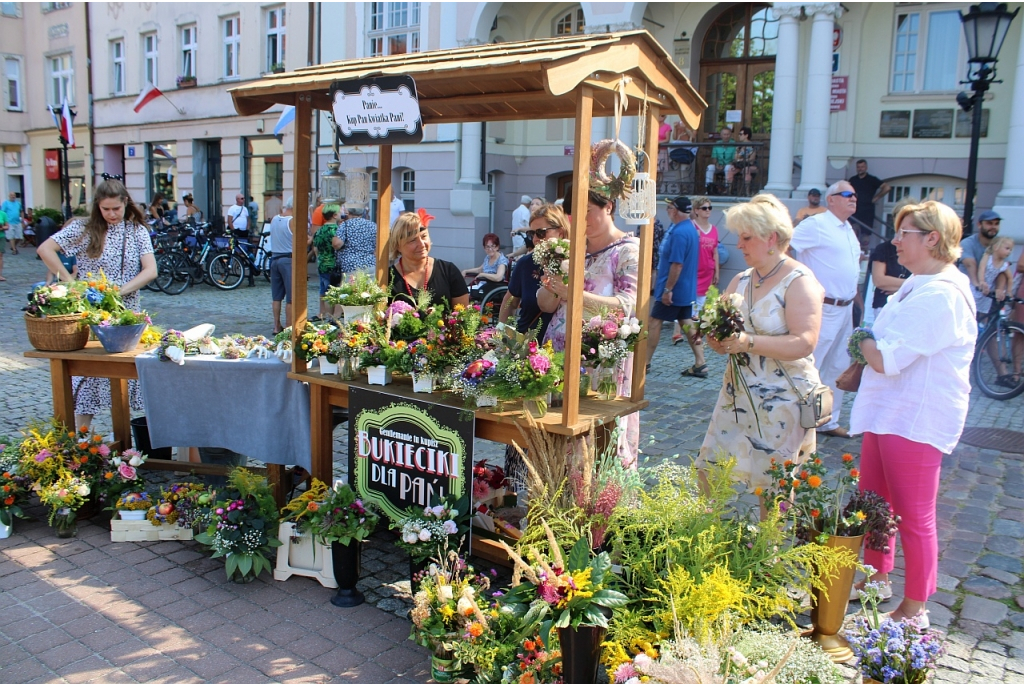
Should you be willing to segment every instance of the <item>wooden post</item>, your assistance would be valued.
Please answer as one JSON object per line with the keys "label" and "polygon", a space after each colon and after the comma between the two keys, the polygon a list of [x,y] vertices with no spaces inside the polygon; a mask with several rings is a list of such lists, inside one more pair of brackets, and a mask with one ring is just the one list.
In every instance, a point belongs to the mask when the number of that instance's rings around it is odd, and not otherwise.
{"label": "wooden post", "polygon": [[[639,228],[640,238],[638,278],[635,316],[640,319],[646,331],[649,324],[650,292],[653,275],[651,271],[653,240],[653,216],[651,222]],[[649,109],[646,125],[647,141],[640,141],[646,143],[647,165],[646,170],[649,174],[651,183],[657,184],[658,132],[660,108],[653,104]],[[634,353],[631,392],[631,400],[638,401],[644,399],[646,373],[647,345],[647,338],[645,337],[637,343]]]}
{"label": "wooden post", "polygon": [[292,373],[303,373],[306,369],[306,362],[298,354],[300,334],[308,317],[307,278],[308,271],[306,241],[309,223],[309,209],[307,205],[310,191],[310,183],[311,109],[311,95],[307,93],[296,93],[295,131],[293,156],[294,164],[292,287],[292,342],[293,348]]}
{"label": "wooden post", "polygon": [[390,206],[393,194],[392,183],[392,161],[393,149],[391,145],[383,145],[379,145],[378,167],[378,222],[376,257],[376,274],[379,282],[387,291],[388,285],[388,269],[390,260],[387,250],[387,246],[390,234]]}
{"label": "wooden post", "polygon": [[128,380],[123,378],[109,378],[111,393],[111,413],[113,433],[116,441],[120,443],[122,451],[132,447],[132,438],[130,422]]}
{"label": "wooden post", "polygon": [[311,463],[310,472],[313,477],[329,485],[333,484],[333,449],[332,418],[333,410],[328,400],[329,390],[326,386],[309,383],[311,408],[310,416],[311,428]]}
{"label": "wooden post", "polygon": [[593,98],[593,87],[583,84],[578,89],[574,147],[574,165],[572,199],[572,220],[570,242],[569,298],[567,303],[564,357],[563,406],[562,424],[569,427],[578,421],[579,407],[579,378],[583,315],[583,297],[586,244],[586,217],[588,205]]}
{"label": "wooden post", "polygon": [[50,358],[52,396],[54,412],[54,417],[65,426],[72,430],[77,430],[78,426],[75,426],[74,401],[70,371],[66,360],[55,358]]}

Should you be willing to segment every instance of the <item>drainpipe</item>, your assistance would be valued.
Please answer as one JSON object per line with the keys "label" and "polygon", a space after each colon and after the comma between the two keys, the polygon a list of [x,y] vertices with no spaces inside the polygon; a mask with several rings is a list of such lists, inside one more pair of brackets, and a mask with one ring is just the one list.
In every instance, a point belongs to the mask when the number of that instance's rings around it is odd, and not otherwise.
{"label": "drainpipe", "polygon": [[96,147],[94,137],[94,95],[92,87],[91,35],[89,3],[85,3],[84,7],[85,11],[85,19],[87,82],[87,112],[88,118],[87,125],[89,141],[90,175],[86,190],[88,201],[92,200],[92,189],[95,184],[96,172],[96,161],[95,153]]}

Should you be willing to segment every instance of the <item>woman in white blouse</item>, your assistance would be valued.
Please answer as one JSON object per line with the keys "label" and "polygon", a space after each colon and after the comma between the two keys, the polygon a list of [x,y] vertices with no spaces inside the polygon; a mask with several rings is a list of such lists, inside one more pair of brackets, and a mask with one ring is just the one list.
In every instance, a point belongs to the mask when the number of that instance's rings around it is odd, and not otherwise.
{"label": "woman in white blouse", "polygon": [[[970,388],[969,369],[977,335],[976,312],[969,281],[954,265],[960,254],[961,221],[949,206],[931,201],[903,207],[896,216],[897,231],[893,240],[901,264],[912,273],[876,317],[870,337],[859,344],[867,363],[852,411],[851,433],[863,433],[860,490],[872,490],[884,496],[900,519],[899,530],[906,566],[905,597],[891,617],[895,620],[912,619],[927,628],[926,600],[936,591],[938,552],[936,524],[936,504],[942,456],[955,448],[966,420]],[[886,582],[894,564],[895,540],[891,540],[888,554],[865,549],[865,562],[878,570],[872,580]],[[891,597],[891,586],[881,593]]]}

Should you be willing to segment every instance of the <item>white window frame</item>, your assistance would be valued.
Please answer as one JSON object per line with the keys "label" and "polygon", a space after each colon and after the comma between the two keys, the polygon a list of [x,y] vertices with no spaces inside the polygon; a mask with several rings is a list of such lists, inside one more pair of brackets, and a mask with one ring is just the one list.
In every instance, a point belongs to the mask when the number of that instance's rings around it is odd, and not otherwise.
{"label": "white window frame", "polygon": [[[127,93],[126,76],[126,63],[125,42],[123,38],[110,41],[109,46],[111,61],[111,86],[110,90],[112,95],[123,95]],[[120,48],[120,54],[117,53]]]}
{"label": "white window frame", "polygon": [[190,77],[195,79],[197,70],[197,60],[196,62],[198,44],[197,37],[197,24],[187,24],[179,27],[179,32],[181,49],[180,53],[179,72],[178,76],[182,78]]}
{"label": "white window frame", "polygon": [[[275,64],[279,63],[284,65],[286,54],[287,31],[286,22],[286,7],[282,6],[266,10],[266,72],[272,72]],[[271,25],[275,23],[276,18],[276,26]]]}
{"label": "white window frame", "polygon": [[585,33],[585,15],[581,7],[577,7],[565,13],[555,20],[552,36],[579,35]]}
{"label": "white window frame", "polygon": [[221,33],[223,44],[222,56],[223,60],[222,66],[223,70],[222,75],[225,80],[236,80],[240,79],[239,68],[240,61],[239,56],[241,38],[240,27],[240,15],[223,18],[221,25]]}
{"label": "white window frame", "polygon": [[65,98],[70,106],[75,104],[74,89],[74,64],[72,51],[47,56],[48,88],[48,103],[56,107],[61,105]]}
{"label": "white window frame", "polygon": [[401,191],[403,199],[410,197],[415,194],[415,183],[416,179],[414,170],[403,170],[401,174]]}
{"label": "white window frame", "polygon": [[[22,86],[22,62],[21,57],[12,55],[4,55],[3,89],[4,107],[5,111],[24,112],[24,89]],[[14,107],[11,103],[11,95],[12,85],[15,92],[17,102]],[[10,64],[15,64],[16,72],[13,77],[8,71]]]}
{"label": "white window frame", "polygon": [[[367,35],[369,41],[368,56],[382,56],[394,54],[407,54],[420,52],[420,31],[421,11],[420,2],[368,2],[369,20],[367,24],[370,28]],[[392,51],[392,40],[405,37],[406,49],[404,53]]]}
{"label": "white window frame", "polygon": [[157,32],[153,31],[144,33],[140,35],[140,42],[142,49],[142,89],[148,82],[154,86],[159,87],[158,78],[158,37]]}
{"label": "white window frame", "polygon": [[44,14],[53,11],[67,8],[71,6],[72,2],[45,2],[41,4],[41,10]]}
{"label": "white window frame", "polygon": [[[932,14],[954,12],[967,9],[966,5],[935,4],[930,5],[898,6],[894,12],[890,64],[888,76],[889,95],[909,95],[925,93],[947,93],[957,92],[960,88],[959,81],[966,77],[968,56],[962,30],[957,32],[957,69],[956,80],[949,88],[925,90],[925,79],[928,55],[928,39]],[[899,17],[917,15],[918,21],[915,46],[913,50],[908,49],[902,53],[897,52],[898,43]],[[914,66],[912,70],[905,67],[900,73],[901,89],[897,90],[896,60],[901,54],[905,57],[914,56]],[[906,74],[911,74],[911,88],[904,87]]]}

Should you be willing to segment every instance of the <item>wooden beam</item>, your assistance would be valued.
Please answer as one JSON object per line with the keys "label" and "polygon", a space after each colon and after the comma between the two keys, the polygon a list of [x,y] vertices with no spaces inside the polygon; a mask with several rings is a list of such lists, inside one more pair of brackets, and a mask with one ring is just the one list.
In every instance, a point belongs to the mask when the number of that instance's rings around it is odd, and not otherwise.
{"label": "wooden beam", "polygon": [[574,145],[574,162],[572,200],[572,220],[570,242],[569,298],[566,304],[565,359],[563,389],[563,426],[569,426],[577,422],[579,411],[579,379],[583,313],[583,294],[585,270],[586,236],[586,218],[588,202],[592,121],[593,87],[584,84],[580,86],[578,93]]}
{"label": "wooden beam", "polygon": [[54,413],[54,417],[65,426],[76,431],[79,426],[75,426],[74,402],[71,378],[67,361],[57,358],[51,358],[50,363],[52,396]]}
{"label": "wooden beam", "polygon": [[627,43],[600,47],[569,61],[545,65],[547,79],[545,84],[548,91],[554,97],[563,96],[575,90],[590,76],[603,71],[610,71],[616,75],[621,74],[635,67],[638,61],[637,46]]}
{"label": "wooden beam", "polygon": [[329,388],[320,385],[310,384],[311,413],[310,418],[311,442],[311,463],[310,472],[313,477],[329,485],[333,484],[333,440],[332,411],[328,400]]}
{"label": "wooden beam", "polygon": [[[293,350],[299,350],[299,336],[308,317],[307,288],[306,278],[308,271],[306,243],[309,220],[309,208],[311,156],[311,98],[308,93],[300,92],[295,95],[294,104],[296,108],[293,160],[294,160],[293,229],[292,282],[292,340]],[[293,355],[292,372],[300,373],[306,369],[306,361],[297,353]]]}
{"label": "wooden beam", "polygon": [[386,290],[388,287],[388,272],[390,261],[387,246],[390,235],[390,206],[393,194],[392,179],[393,149],[391,145],[379,145],[378,166],[378,210],[377,225],[378,223],[376,254],[376,274],[379,282]]}
{"label": "wooden beam", "polygon": [[[635,316],[640,319],[645,331],[648,330],[650,319],[649,312],[652,275],[651,271],[653,242],[653,218],[649,223],[639,228],[640,238],[638,279],[637,284],[636,311]],[[656,105],[649,108],[646,125],[647,138],[645,148],[648,160],[645,169],[650,175],[650,182],[656,185],[657,179],[658,131],[660,110]],[[645,369],[647,357],[647,338],[643,337],[637,344],[633,356],[633,371],[630,397],[634,402],[644,399],[646,375]]]}

